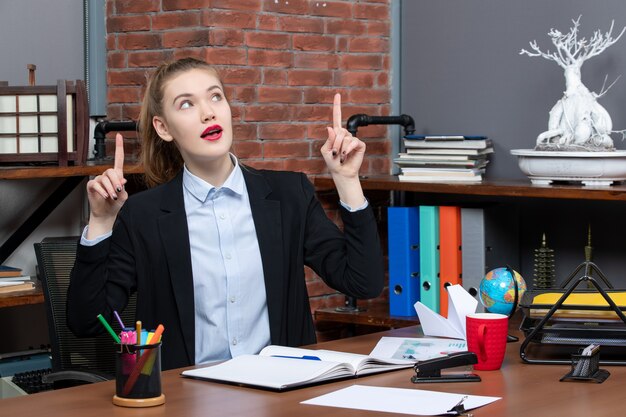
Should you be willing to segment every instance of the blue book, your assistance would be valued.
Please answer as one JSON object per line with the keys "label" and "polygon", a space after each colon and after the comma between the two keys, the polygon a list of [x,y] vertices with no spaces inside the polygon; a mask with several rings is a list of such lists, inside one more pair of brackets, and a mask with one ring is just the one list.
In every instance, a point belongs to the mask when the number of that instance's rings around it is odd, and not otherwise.
{"label": "blue book", "polygon": [[420,269],[419,242],[419,207],[388,207],[388,248],[389,270],[389,293],[390,315],[395,316],[418,316],[413,306],[419,300],[420,290],[419,273]]}
{"label": "blue book", "polygon": [[420,206],[419,209],[420,234],[420,301],[434,312],[439,313],[440,294],[439,287],[439,212],[438,206]]}

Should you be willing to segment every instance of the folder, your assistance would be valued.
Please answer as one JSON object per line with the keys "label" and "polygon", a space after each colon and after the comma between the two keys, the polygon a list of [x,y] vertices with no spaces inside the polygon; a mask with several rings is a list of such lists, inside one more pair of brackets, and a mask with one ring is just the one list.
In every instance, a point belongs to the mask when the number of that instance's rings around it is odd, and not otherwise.
{"label": "folder", "polygon": [[440,265],[439,284],[440,299],[439,314],[447,318],[448,306],[448,300],[447,287],[451,285],[461,284],[462,262],[462,243],[461,220],[461,211],[460,207],[452,206],[439,206],[439,229]]}
{"label": "folder", "polygon": [[417,316],[413,306],[415,302],[419,300],[420,287],[419,274],[420,269],[419,246],[419,207],[388,207],[388,248],[389,270],[389,293],[390,315],[395,316]]}
{"label": "folder", "polygon": [[420,257],[420,301],[426,306],[435,312],[439,312],[439,211],[437,206],[419,206],[419,213]]}
{"label": "folder", "polygon": [[[484,212],[482,208],[461,208],[461,239],[464,244],[462,252],[462,260],[463,274],[462,285],[465,290],[477,300],[479,301],[479,286],[481,281],[485,274],[486,263],[485,256],[485,252],[486,248],[485,239]],[[483,304],[479,304],[476,311],[479,312],[484,312]]]}
{"label": "folder", "polygon": [[[462,257],[462,286],[480,302],[479,291],[481,281],[488,271],[500,267],[508,266],[519,271],[520,260],[519,243],[519,209],[510,205],[495,204],[482,208],[461,208],[462,240],[463,244]],[[480,303],[477,312],[484,312],[484,307]]]}

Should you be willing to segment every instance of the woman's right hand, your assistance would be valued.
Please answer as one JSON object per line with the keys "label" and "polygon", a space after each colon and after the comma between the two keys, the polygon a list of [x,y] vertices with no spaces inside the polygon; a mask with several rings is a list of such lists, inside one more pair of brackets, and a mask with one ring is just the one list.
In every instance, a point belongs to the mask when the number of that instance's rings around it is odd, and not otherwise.
{"label": "woman's right hand", "polygon": [[87,183],[87,194],[90,206],[90,212],[89,225],[87,239],[93,239],[111,231],[117,215],[124,203],[128,199],[128,195],[124,188],[127,181],[124,177],[123,172],[124,157],[123,140],[122,134],[117,133],[116,138],[114,164],[113,168],[110,168]]}

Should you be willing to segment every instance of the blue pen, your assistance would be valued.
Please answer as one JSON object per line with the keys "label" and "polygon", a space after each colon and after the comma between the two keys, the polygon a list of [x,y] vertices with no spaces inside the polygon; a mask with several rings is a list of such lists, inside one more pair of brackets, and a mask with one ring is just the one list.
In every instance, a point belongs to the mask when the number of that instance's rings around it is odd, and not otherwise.
{"label": "blue pen", "polygon": [[275,355],[271,355],[274,357],[285,358],[298,359],[311,360],[315,360],[319,361],[321,360],[319,357],[315,356],[303,355],[305,356],[295,356]]}

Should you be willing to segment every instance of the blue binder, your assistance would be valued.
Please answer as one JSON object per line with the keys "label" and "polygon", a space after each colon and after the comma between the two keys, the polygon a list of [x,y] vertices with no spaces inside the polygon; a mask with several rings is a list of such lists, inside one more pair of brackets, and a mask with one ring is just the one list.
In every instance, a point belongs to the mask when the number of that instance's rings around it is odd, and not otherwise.
{"label": "blue binder", "polygon": [[435,312],[439,313],[440,292],[439,289],[439,211],[437,206],[420,206],[419,209],[420,267],[420,301],[426,306]]}
{"label": "blue binder", "polygon": [[419,207],[388,207],[388,248],[389,270],[389,293],[390,315],[395,316],[418,316],[413,306],[419,299],[419,272],[420,268],[419,243]]}

